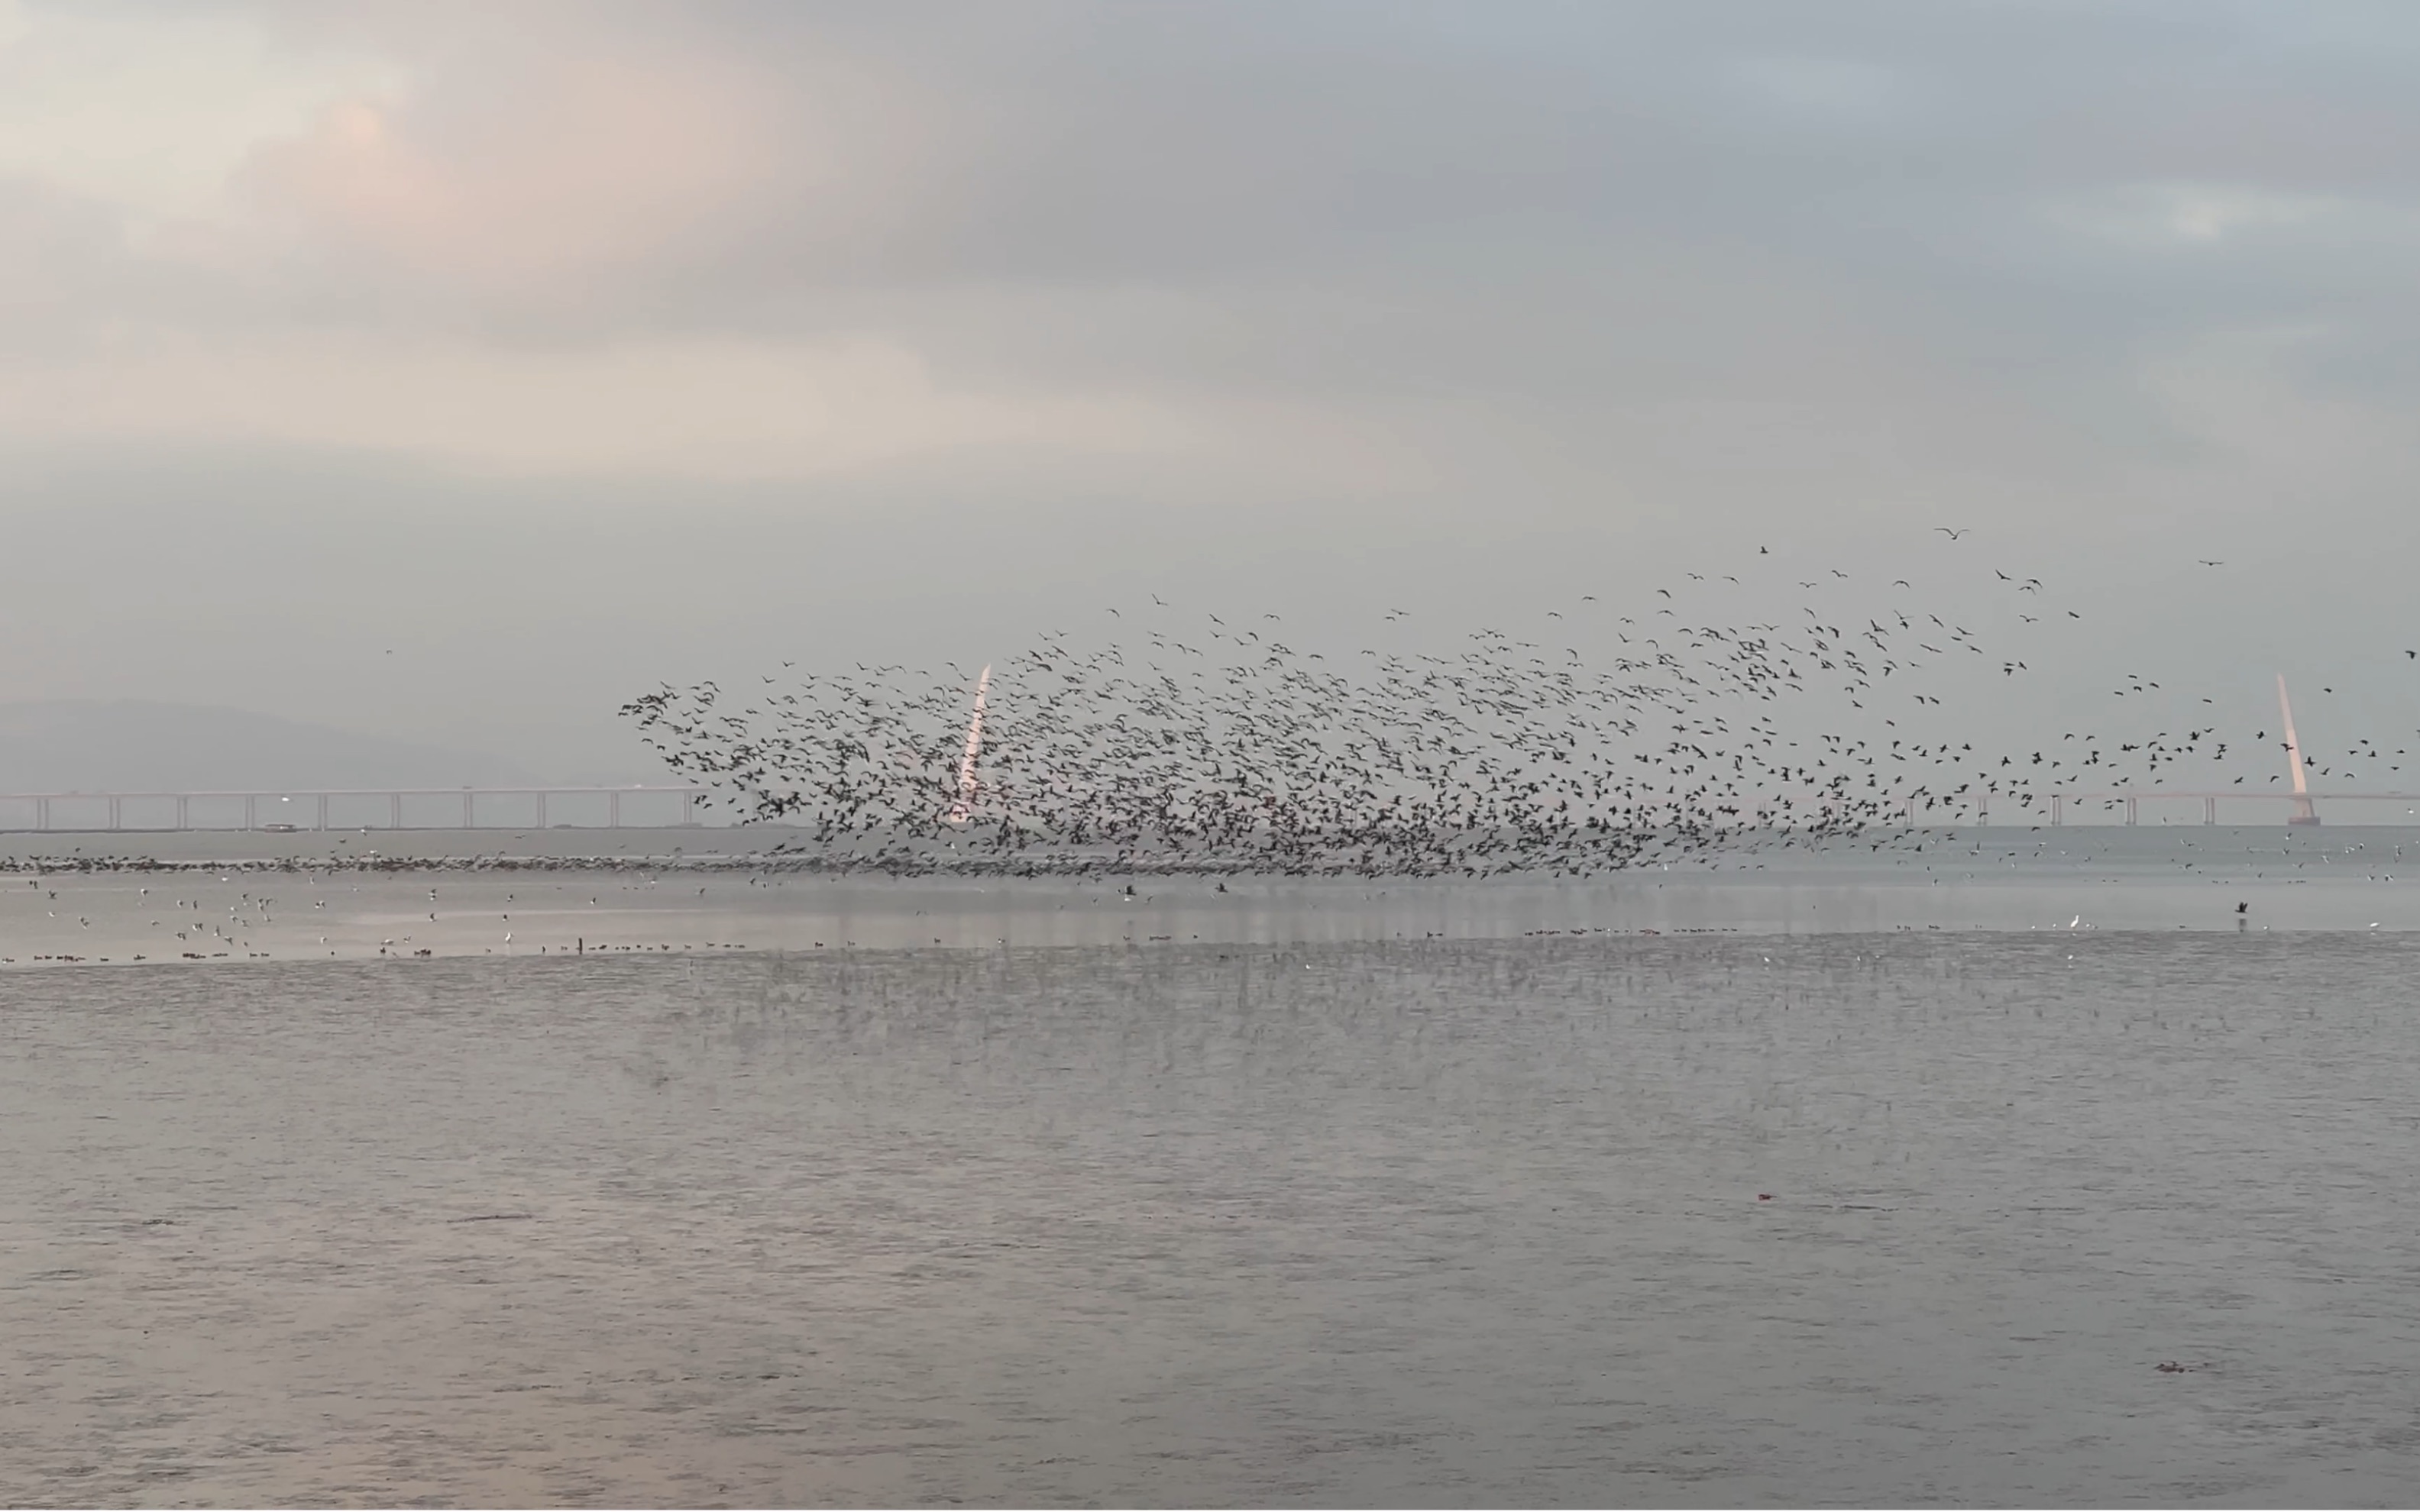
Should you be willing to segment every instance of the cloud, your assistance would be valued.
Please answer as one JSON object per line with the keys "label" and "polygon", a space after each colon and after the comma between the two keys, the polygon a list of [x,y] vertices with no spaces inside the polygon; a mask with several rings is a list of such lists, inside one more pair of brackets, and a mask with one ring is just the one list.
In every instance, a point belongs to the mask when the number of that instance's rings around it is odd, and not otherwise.
{"label": "cloud", "polygon": [[246,160],[262,146],[301,132],[318,112],[350,94],[396,84],[393,63],[355,49],[287,47],[275,29],[240,11],[198,5],[42,4],[36,0],[0,0],[0,180],[13,180],[105,206],[137,227],[211,209]]}
{"label": "cloud", "polygon": [[2420,20],[2403,7],[1862,4],[884,4],[0,0],[0,495],[15,533],[1,694],[247,697],[372,728],[428,729],[571,771],[632,686],[745,667],[768,647],[962,653],[1137,589],[1263,601],[1289,616],[1416,599],[1509,619],[1557,587],[1612,594],[1670,560],[1795,543],[1859,573],[1943,571],[1931,525],[1954,524],[2085,596],[2094,636],[2170,635],[2180,660],[2304,636],[2144,566],[2183,548],[2262,563],[2264,593],[2351,644],[2400,602],[2391,549],[2349,554],[2339,543],[2401,539],[2420,309],[2409,274],[2420,216]]}
{"label": "cloud", "polygon": [[419,456],[485,472],[665,475],[729,479],[847,475],[929,452],[985,457],[1040,448],[1111,456],[1179,451],[1192,441],[1182,418],[1117,395],[963,392],[939,381],[913,351],[876,341],[792,347],[709,340],[660,341],[607,348],[491,348],[462,341],[369,339],[340,333],[233,341],[162,340],[116,343],[80,361],[0,369],[0,412],[48,440],[101,441],[131,433],[199,444],[346,447]]}
{"label": "cloud", "polygon": [[419,4],[16,8],[0,77],[52,81],[0,108],[2,431],[49,437],[236,437],[525,473],[972,477],[1014,455],[1021,476],[1147,481],[1153,461],[1263,495],[1466,488],[1501,474],[1579,499],[1598,482],[1752,510],[1747,480],[1799,471],[1846,494],[1921,490],[1924,476],[2035,473],[2065,489],[2211,446],[2174,398],[2234,331],[2293,327],[2315,357],[2279,371],[2320,409],[2363,363],[2324,360],[2420,314],[2395,280],[2408,247],[2420,116],[2378,60],[2411,55],[2420,27],[2392,9],[2311,21],[2290,8],[1872,6],[1410,9],[1353,4],[1164,7]]}
{"label": "cloud", "polygon": [[243,173],[242,191],[294,236],[288,254],[330,285],[363,285],[402,296],[408,308],[466,306],[506,318],[583,316],[591,326],[613,323],[608,302],[680,273],[708,275],[716,251],[748,234],[755,207],[770,194],[817,200],[846,193],[849,171],[837,145],[814,142],[766,71],[707,57],[642,59],[590,53],[533,62],[449,112],[412,95],[349,100],[325,112],[303,138],[260,150]]}
{"label": "cloud", "polygon": [[0,182],[0,353],[55,353],[71,347],[95,316],[127,289],[130,270],[120,223],[102,207],[38,184]]}

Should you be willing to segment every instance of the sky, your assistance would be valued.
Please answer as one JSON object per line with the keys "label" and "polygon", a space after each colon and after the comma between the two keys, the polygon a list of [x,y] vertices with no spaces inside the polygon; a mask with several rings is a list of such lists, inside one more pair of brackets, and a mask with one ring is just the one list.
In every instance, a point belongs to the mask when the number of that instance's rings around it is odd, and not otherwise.
{"label": "sky", "polygon": [[1279,611],[1342,643],[1388,606],[1458,630],[1592,592],[1623,603],[1756,551],[1963,599],[2005,567],[2089,612],[2053,675],[1995,692],[2009,719],[2044,728],[2095,715],[2116,671],[2153,670],[2258,718],[2277,671],[2348,702],[2301,710],[2306,742],[2420,726],[2420,673],[2406,674],[2420,432],[2420,12],[2394,4],[913,4],[0,0],[0,701],[136,698],[220,704],[491,753],[564,780],[631,780],[654,769],[613,709],[650,687],[811,666],[989,660],[1121,603]]}

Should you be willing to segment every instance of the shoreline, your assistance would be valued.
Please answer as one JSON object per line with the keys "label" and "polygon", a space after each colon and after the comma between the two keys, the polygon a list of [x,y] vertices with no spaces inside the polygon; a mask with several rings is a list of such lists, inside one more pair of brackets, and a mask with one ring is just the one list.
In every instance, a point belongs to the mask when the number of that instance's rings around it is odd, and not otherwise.
{"label": "shoreline", "polygon": [[1271,867],[1261,856],[1187,856],[1058,851],[953,854],[947,841],[861,842],[848,851],[817,846],[810,831],[782,825],[605,829],[601,827],[287,831],[243,830],[21,832],[0,834],[0,874],[357,873],[745,872],[863,880],[1091,881],[1106,877],[1517,884],[1612,881],[1652,874],[1783,872],[1854,863],[1870,877],[1877,853],[1901,871],[1911,862],[1953,868],[1961,856],[1992,857],[1993,863],[2158,863],[2183,856],[2213,857],[2240,846],[2240,854],[2316,856],[2420,848],[2420,837],[2398,825],[2331,827],[2159,825],[1976,826],[1737,840],[1701,850],[1651,851],[1585,868],[1540,866],[1467,874],[1457,867],[1362,870],[1342,850],[1297,868]]}
{"label": "shoreline", "polygon": [[2079,853],[2010,865],[1961,852],[1951,867],[1815,856],[1799,864],[1656,867],[1595,877],[1466,879],[1102,874],[1043,876],[854,874],[768,864],[766,856],[281,857],[265,861],[85,857],[0,875],[0,967],[40,964],[646,953],[662,955],[1012,946],[1311,945],[1341,942],[1699,935],[2063,934],[2069,936],[2420,933],[2420,880],[2385,875],[2392,848],[2282,856],[2273,840],[2257,854],[2188,871],[2171,857]]}

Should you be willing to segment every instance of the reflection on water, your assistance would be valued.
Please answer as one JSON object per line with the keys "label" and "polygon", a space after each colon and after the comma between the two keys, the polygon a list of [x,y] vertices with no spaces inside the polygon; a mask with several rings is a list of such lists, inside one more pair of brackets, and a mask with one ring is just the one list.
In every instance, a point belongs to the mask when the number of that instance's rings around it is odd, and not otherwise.
{"label": "reflection on water", "polygon": [[2060,933],[1109,946],[519,961],[228,964],[213,971],[48,971],[0,978],[0,1498],[12,1503],[676,1502],[1554,1503],[2399,1502],[2420,1470],[2407,1371],[2420,1338],[2405,1212],[2419,1042],[2407,991],[2420,944],[2402,937]]}

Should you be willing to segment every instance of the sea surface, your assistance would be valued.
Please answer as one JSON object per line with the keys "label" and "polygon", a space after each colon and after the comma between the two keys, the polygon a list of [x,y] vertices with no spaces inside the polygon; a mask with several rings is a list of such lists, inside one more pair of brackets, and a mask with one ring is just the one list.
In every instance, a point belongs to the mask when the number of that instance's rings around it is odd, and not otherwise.
{"label": "sea surface", "polygon": [[85,1504],[2407,1504],[2420,1478],[2420,1254],[2411,1190],[2420,1171],[2420,913],[2393,852],[2412,832],[2208,831],[2173,835],[1967,837],[1973,855],[1812,858],[1605,881],[1418,887],[1187,878],[903,883],[690,872],[51,873],[0,879],[0,946],[32,968],[0,978],[0,1503]]}
{"label": "sea surface", "polygon": [[8,836],[0,847],[0,966],[624,953],[1056,945],[1331,942],[1583,933],[2093,931],[2420,931],[2420,826],[2306,829],[2148,825],[1933,832],[1809,847],[1778,844],[1581,879],[1500,878],[1484,882],[1099,873],[1089,877],[878,876],[798,871],[799,857],[766,854],[783,832],[717,830]]}

